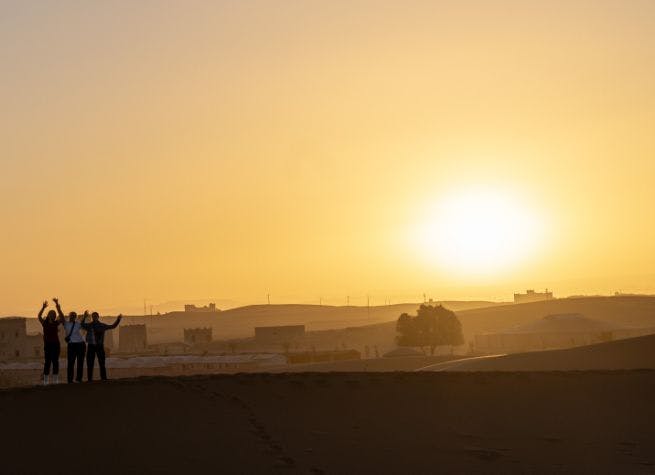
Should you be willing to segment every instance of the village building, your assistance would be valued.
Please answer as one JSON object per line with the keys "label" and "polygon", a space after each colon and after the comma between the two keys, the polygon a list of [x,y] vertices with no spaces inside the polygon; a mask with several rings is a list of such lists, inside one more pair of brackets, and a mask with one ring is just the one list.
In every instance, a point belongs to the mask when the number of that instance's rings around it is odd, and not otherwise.
{"label": "village building", "polygon": [[198,307],[192,304],[186,304],[184,307],[184,313],[214,313],[220,311],[216,307],[216,303],[209,303],[209,305]]}
{"label": "village building", "polygon": [[553,299],[553,293],[547,289],[543,292],[537,292],[534,290],[530,289],[523,293],[514,293],[514,302],[515,304],[535,302],[549,300]]}
{"label": "village building", "polygon": [[109,331],[105,332],[104,337],[104,346],[106,350],[110,350],[110,351],[115,349],[115,343],[114,332],[115,330],[111,331]]}
{"label": "village building", "polygon": [[31,335],[27,333],[27,319],[22,317],[10,317],[8,318],[0,318],[0,360],[20,358],[30,358],[41,357],[43,354],[43,340],[41,334]]}
{"label": "village building", "polygon": [[209,303],[208,305],[200,307],[192,304],[184,304],[184,311],[174,311],[168,312],[163,316],[167,317],[171,317],[175,318],[180,317],[196,317],[215,316],[219,315],[221,311],[217,308],[215,303]]}
{"label": "village building", "polygon": [[212,330],[211,326],[206,328],[184,328],[184,342],[189,345],[208,344],[212,342]]}
{"label": "village building", "polygon": [[139,353],[144,352],[148,349],[146,324],[135,324],[133,325],[124,325],[119,327],[119,335],[118,348],[121,353]]}

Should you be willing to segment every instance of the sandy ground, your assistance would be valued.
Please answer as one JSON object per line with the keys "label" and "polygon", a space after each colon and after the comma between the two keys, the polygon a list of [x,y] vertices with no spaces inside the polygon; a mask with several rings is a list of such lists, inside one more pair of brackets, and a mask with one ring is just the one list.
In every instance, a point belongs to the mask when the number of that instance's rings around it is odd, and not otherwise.
{"label": "sandy ground", "polygon": [[520,373],[453,373],[441,372],[253,374],[121,380],[100,383],[0,391],[2,473],[382,473],[655,473],[655,371],[644,371]]}
{"label": "sandy ground", "polygon": [[[415,357],[389,358],[380,358],[305,364],[260,367],[247,372],[272,372],[276,373],[295,372],[371,372],[412,371],[435,364],[454,359],[452,356],[419,356]],[[126,360],[108,358],[108,374],[111,379],[132,378],[144,376],[185,376],[203,374],[214,374],[246,372],[244,369],[217,368],[213,366],[206,368],[201,365],[161,365],[139,366],[139,362],[131,362],[132,358]],[[33,386],[39,384],[42,380],[42,363],[38,361],[28,363],[0,365],[0,388]],[[60,360],[60,383],[64,383],[66,379],[66,361]],[[99,371],[96,366],[95,377],[99,378]],[[146,358],[133,358],[138,361]]]}
{"label": "sandy ground", "polygon": [[384,358],[376,358],[356,360],[342,361],[319,363],[291,365],[270,371],[274,372],[383,372],[414,371],[424,367],[456,359],[456,356],[406,356],[408,357]]}
{"label": "sandy ground", "polygon": [[655,334],[641,337],[633,338],[568,349],[544,351],[476,358],[468,358],[436,364],[422,369],[428,371],[567,371],[612,370],[655,369]]}

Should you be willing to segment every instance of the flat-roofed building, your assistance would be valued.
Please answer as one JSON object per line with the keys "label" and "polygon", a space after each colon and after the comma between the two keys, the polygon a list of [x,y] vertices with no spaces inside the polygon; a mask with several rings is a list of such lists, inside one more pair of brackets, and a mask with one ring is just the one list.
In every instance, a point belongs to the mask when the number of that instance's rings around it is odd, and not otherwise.
{"label": "flat-roofed building", "polygon": [[119,327],[119,337],[118,348],[121,353],[138,353],[146,351],[148,349],[147,338],[147,330],[145,324],[135,324],[133,325],[123,325]]}
{"label": "flat-roofed building", "polygon": [[215,313],[219,311],[216,307],[216,303],[209,303],[208,305],[200,307],[192,304],[185,304],[184,309],[185,313]]}
{"label": "flat-roofed building", "polygon": [[207,344],[212,342],[212,330],[211,326],[206,328],[184,328],[184,342],[189,345],[203,344]]}
{"label": "flat-roofed building", "polygon": [[524,293],[514,293],[514,303],[525,303],[543,301],[553,299],[553,293],[547,289],[543,292],[537,292],[533,289],[529,289]]}
{"label": "flat-roofed building", "polygon": [[40,357],[43,353],[43,340],[41,334],[31,335],[27,334],[27,319],[22,317],[9,317],[7,318],[0,318],[0,360],[4,359],[27,358]]}

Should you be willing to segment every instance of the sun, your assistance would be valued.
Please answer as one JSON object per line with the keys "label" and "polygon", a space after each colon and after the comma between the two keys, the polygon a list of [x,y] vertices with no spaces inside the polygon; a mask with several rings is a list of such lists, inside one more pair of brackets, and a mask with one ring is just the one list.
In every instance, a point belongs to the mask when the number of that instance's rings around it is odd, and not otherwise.
{"label": "sun", "polygon": [[436,263],[451,272],[468,275],[493,275],[510,268],[526,260],[535,249],[538,243],[541,220],[535,210],[529,208],[517,197],[501,189],[471,188],[452,192],[436,202],[415,231],[413,238],[421,258],[432,263]]}

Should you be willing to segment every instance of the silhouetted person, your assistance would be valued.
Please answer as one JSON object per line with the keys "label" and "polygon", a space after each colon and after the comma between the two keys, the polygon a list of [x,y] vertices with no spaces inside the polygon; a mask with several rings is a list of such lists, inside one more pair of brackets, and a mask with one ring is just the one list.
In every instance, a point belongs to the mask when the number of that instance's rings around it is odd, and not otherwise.
{"label": "silhouetted person", "polygon": [[[51,365],[52,367],[52,382],[58,384],[60,344],[58,332],[59,325],[63,322],[63,318],[58,316],[56,310],[50,310],[45,319],[42,316],[45,309],[48,305],[48,300],[44,301],[41,309],[38,314],[38,319],[43,328],[44,352],[44,359],[43,382],[46,386],[49,382]],[[53,300],[59,307],[58,299],[54,298]]]}
{"label": "silhouetted person", "polygon": [[[70,312],[68,321],[64,321],[65,341],[67,342],[67,382],[72,384],[74,374],[75,364],[77,361],[77,372],[75,380],[81,383],[83,376],[83,371],[84,359],[86,351],[86,344],[84,338],[80,332],[83,324],[88,316],[88,312],[85,311],[82,321],[78,323],[76,312]],[[59,313],[60,318],[64,320],[64,315],[59,305],[56,306]]]}
{"label": "silhouetted person", "polygon": [[100,374],[102,381],[107,379],[105,363],[104,335],[105,331],[113,329],[117,327],[122,319],[122,315],[118,315],[117,319],[112,325],[108,325],[99,321],[99,315],[96,311],[91,314],[92,320],[90,323],[82,323],[82,327],[87,331],[86,337],[87,343],[87,380],[92,382],[94,366],[96,355],[100,369]]}

